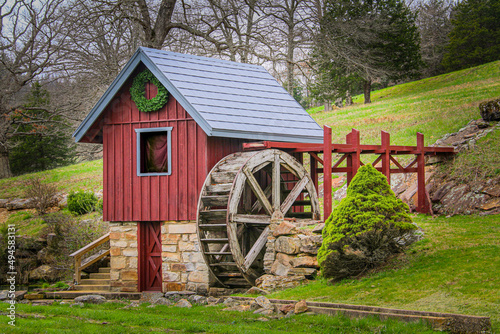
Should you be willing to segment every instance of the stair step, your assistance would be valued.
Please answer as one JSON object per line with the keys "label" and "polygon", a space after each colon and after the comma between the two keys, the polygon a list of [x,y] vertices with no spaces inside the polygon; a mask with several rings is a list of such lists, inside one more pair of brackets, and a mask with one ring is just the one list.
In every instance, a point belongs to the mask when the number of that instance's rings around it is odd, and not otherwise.
{"label": "stair step", "polygon": [[230,252],[205,252],[206,255],[232,255],[232,253]]}
{"label": "stair step", "polygon": [[220,184],[228,183],[232,183],[236,175],[236,171],[232,172],[215,172],[211,173],[211,176],[213,183]]}
{"label": "stair step", "polygon": [[109,285],[110,281],[109,279],[82,279],[80,284],[83,285]]}
{"label": "stair step", "polygon": [[239,272],[222,272],[224,273],[219,273],[218,272],[217,277],[228,277],[226,278],[235,277],[243,277],[241,273]]}
{"label": "stair step", "polygon": [[228,238],[214,238],[210,239],[200,239],[201,242],[208,243],[228,243]]}
{"label": "stair step", "polygon": [[236,266],[238,265],[234,262],[221,262],[217,263],[213,263],[209,265],[212,267],[225,266]]}
{"label": "stair step", "polygon": [[103,267],[99,268],[99,273],[110,273],[111,268],[109,267]]}
{"label": "stair step", "polygon": [[225,195],[215,195],[213,196],[202,196],[201,199],[203,203],[204,206],[227,206],[228,202],[229,196]]}
{"label": "stair step", "polygon": [[110,273],[90,273],[89,276],[90,279],[105,279],[109,280],[110,278]]}
{"label": "stair step", "polygon": [[227,209],[216,209],[212,210],[206,210],[200,211],[200,215],[202,219],[209,221],[213,220],[226,219],[227,213]]}
{"label": "stair step", "polygon": [[223,224],[201,224],[197,226],[202,230],[213,231],[227,230],[227,226],[225,223]]}
{"label": "stair step", "polygon": [[206,191],[209,193],[229,193],[232,187],[232,183],[221,183],[223,184],[218,184],[210,185],[206,187]]}
{"label": "stair step", "polygon": [[225,281],[223,282],[224,284],[232,286],[236,286],[241,287],[250,286],[249,282],[246,279],[242,278],[232,278]]}
{"label": "stair step", "polygon": [[108,285],[85,285],[79,284],[81,285],[75,285],[74,288],[77,291],[85,290],[92,291],[110,291],[110,286]]}

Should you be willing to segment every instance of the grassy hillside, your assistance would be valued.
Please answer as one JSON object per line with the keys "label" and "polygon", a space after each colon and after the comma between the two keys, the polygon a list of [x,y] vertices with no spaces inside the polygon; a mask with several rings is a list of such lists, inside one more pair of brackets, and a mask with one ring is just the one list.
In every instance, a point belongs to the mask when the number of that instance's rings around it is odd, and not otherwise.
{"label": "grassy hillside", "polygon": [[0,198],[23,198],[25,189],[24,183],[28,179],[34,177],[39,177],[46,182],[55,184],[60,191],[69,192],[73,190],[83,189],[96,191],[102,188],[102,174],[103,162],[101,158],[100,160],[91,161],[73,165],[20,176],[7,179],[0,180]]}
{"label": "grassy hillside", "polygon": [[383,270],[358,280],[344,280],[339,283],[331,284],[324,280],[317,280],[307,285],[272,294],[271,298],[290,299],[306,299],[310,301],[358,304],[428,311],[435,311],[487,316],[491,318],[494,330],[500,333],[500,220],[499,215],[485,216],[462,216],[433,218],[425,215],[414,216],[414,221],[425,230],[425,239],[413,245],[406,255],[395,259]]}
{"label": "grassy hillside", "polygon": [[[362,104],[361,96],[355,97],[355,105],[326,113],[322,112],[323,107],[310,109],[309,112],[318,123],[332,126],[334,142],[344,143],[345,135],[353,128],[360,129],[363,143],[380,143],[380,130],[390,131],[392,143],[404,145],[415,145],[417,132],[424,132],[427,146],[445,134],[456,131],[473,119],[479,119],[478,103],[500,96],[500,61],[498,61],[473,68],[379,90],[372,93],[372,104],[366,105]],[[102,188],[102,160],[99,160],[8,179],[0,181],[0,198],[22,197],[24,189],[22,182],[33,175],[45,178],[47,182],[55,182],[61,191],[69,191],[80,188],[96,190]]]}
{"label": "grassy hillside", "polygon": [[391,142],[403,145],[416,145],[416,132],[422,132],[425,136],[425,144],[430,145],[445,134],[457,131],[471,120],[480,118],[478,107],[480,102],[500,97],[500,60],[476,67],[404,84],[372,92],[372,104],[363,105],[361,96],[355,97],[355,105],[326,113],[322,112],[323,107],[315,108],[308,111],[320,125],[329,125],[333,128],[332,134],[334,142],[344,143],[346,134],[353,128],[360,130],[362,143],[371,144],[380,144],[380,130],[388,131],[391,135]]}

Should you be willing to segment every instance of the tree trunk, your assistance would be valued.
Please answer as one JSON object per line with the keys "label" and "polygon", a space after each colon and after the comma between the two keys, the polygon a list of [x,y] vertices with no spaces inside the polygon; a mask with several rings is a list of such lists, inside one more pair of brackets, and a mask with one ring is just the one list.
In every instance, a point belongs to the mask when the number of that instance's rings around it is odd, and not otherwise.
{"label": "tree trunk", "polygon": [[2,179],[12,177],[8,156],[8,152],[3,145],[0,145],[0,179]]}
{"label": "tree trunk", "polygon": [[364,103],[367,104],[371,103],[371,80],[365,80],[363,85],[364,91]]}

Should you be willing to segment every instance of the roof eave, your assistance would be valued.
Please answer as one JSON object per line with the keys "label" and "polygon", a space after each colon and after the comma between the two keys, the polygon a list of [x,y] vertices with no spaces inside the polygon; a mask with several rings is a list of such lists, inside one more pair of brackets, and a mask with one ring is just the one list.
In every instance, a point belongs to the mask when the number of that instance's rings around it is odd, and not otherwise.
{"label": "roof eave", "polygon": [[218,137],[238,138],[245,139],[250,139],[260,141],[273,141],[282,142],[305,143],[323,143],[323,135],[313,136],[296,135],[284,134],[262,133],[257,133],[255,132],[218,129],[213,129],[211,136]]}

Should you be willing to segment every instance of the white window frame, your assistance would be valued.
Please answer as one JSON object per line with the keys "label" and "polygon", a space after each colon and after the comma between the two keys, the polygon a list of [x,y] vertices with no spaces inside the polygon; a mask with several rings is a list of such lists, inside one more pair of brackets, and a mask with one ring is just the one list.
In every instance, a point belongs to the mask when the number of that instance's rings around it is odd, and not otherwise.
{"label": "white window frame", "polygon": [[[171,134],[173,127],[158,127],[156,128],[143,128],[135,129],[136,135],[136,140],[137,154],[136,158],[137,176],[154,176],[171,175],[172,171],[172,164],[171,157],[172,159],[171,146]],[[141,160],[142,156],[141,143],[141,134],[146,133],[154,133],[157,132],[167,132],[167,147],[168,161],[167,172],[163,172],[161,173],[157,172],[153,172],[149,173],[141,171]]]}

